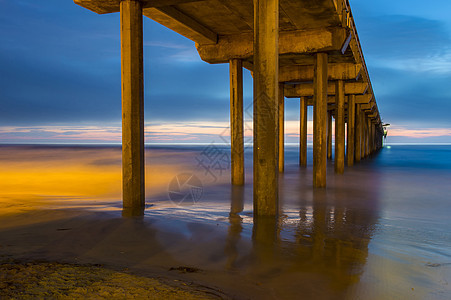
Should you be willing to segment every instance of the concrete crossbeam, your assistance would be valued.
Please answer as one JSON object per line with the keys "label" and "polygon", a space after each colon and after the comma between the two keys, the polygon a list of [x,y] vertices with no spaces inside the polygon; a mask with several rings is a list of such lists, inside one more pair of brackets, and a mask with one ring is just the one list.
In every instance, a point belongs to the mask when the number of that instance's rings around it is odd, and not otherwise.
{"label": "concrete crossbeam", "polygon": [[[285,91],[284,93],[286,98],[313,97],[313,84],[305,83],[303,84],[285,84]],[[346,82],[344,88],[346,96],[347,95],[353,94],[357,95],[364,94],[368,87],[368,83],[362,82]],[[335,85],[332,83],[328,83],[328,95],[335,95]],[[365,102],[368,103],[369,101]]]}
{"label": "concrete crossbeam", "polygon": [[[279,55],[302,54],[308,54],[317,52],[334,51],[339,51],[346,40],[347,34],[346,28],[330,28],[309,30],[287,31],[280,32],[279,37]],[[196,46],[201,59],[209,63],[215,64],[220,63],[224,63],[233,58],[245,60],[252,59],[253,53],[253,34],[250,32],[236,35],[219,36],[216,44],[207,43],[203,44],[198,43]]]}
{"label": "concrete crossbeam", "polygon": [[[314,77],[314,66],[304,66],[291,65],[287,66],[280,67],[279,74],[279,82],[295,82],[312,81]],[[362,69],[362,64],[342,63],[338,63],[336,64],[328,64],[327,72],[328,76],[327,80],[356,80],[360,73]],[[326,94],[327,92],[327,84],[326,86]]]}

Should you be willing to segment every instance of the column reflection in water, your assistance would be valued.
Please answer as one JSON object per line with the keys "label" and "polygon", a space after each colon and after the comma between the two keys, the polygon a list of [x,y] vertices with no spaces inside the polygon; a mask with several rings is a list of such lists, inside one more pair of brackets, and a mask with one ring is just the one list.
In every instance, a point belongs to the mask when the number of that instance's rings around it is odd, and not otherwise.
{"label": "column reflection in water", "polygon": [[313,195],[310,201],[300,199],[299,217],[290,218],[289,213],[282,214],[280,218],[270,218],[254,217],[254,222],[252,236],[253,244],[252,257],[254,261],[251,272],[261,283],[273,287],[276,297],[295,297],[299,295],[320,299],[334,297],[345,297],[351,295],[353,284],[358,283],[363,271],[368,255],[368,246],[378,217],[377,208],[378,196],[377,191],[364,192],[365,189],[357,189],[345,184],[342,188],[339,184],[333,188],[314,190]]}
{"label": "column reflection in water", "polygon": [[239,214],[243,211],[244,205],[244,186],[236,185],[231,186],[230,200],[231,204],[230,209],[229,219],[230,225],[227,236],[226,240],[225,253],[227,257],[226,268],[228,269],[232,269],[236,268],[237,260],[239,256],[239,250],[237,245],[241,238],[241,234],[243,230],[242,218]]}
{"label": "column reflection in water", "polygon": [[273,216],[254,216],[254,222],[252,235],[253,245],[253,251],[254,265],[260,267],[264,267],[271,264],[276,263],[278,259],[280,242],[279,233],[278,218]]}

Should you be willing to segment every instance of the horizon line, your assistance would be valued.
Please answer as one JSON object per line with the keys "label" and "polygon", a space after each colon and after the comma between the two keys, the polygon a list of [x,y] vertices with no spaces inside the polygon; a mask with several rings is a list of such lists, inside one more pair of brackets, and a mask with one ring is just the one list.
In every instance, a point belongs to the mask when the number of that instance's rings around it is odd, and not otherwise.
{"label": "horizon line", "polygon": [[[115,145],[120,146],[123,144],[119,142],[65,142],[28,142],[18,143],[0,142],[0,145]],[[145,146],[160,145],[164,146],[167,145],[211,145],[211,144],[223,146],[230,146],[230,143],[218,142],[211,141],[213,142],[197,142],[199,143],[191,142],[181,142],[161,143],[155,142],[149,143],[145,143]],[[431,145],[451,145],[451,142],[427,142],[423,143],[415,142],[392,142],[390,143],[385,143],[384,145]],[[299,143],[287,142],[289,143],[284,143],[285,146],[299,146]],[[313,146],[313,143],[307,143],[308,146]],[[253,145],[253,143],[246,143],[249,145]],[[335,145],[334,141],[331,145]]]}

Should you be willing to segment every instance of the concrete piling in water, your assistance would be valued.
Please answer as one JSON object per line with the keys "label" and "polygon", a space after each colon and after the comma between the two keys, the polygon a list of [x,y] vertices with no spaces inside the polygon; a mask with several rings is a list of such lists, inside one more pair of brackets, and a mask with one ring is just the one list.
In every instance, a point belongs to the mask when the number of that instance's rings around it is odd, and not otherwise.
{"label": "concrete piling in water", "polygon": [[362,135],[361,134],[362,128],[361,124],[360,111],[360,104],[356,104],[355,113],[354,112],[355,120],[355,148],[354,146],[355,154],[355,161],[358,162],[361,160],[361,154],[362,156],[361,149],[361,139]]}
{"label": "concrete piling in water", "polygon": [[254,55],[253,59],[254,65],[254,175],[254,215],[278,215],[278,101],[279,95],[278,91],[279,83],[278,79],[279,65],[278,45],[279,27],[279,0],[254,0]]}
{"label": "concrete piling in water", "polygon": [[327,118],[327,108],[328,66],[328,57],[327,53],[317,53],[315,57],[314,80],[314,106],[313,125],[314,129],[313,136],[313,186],[319,188],[326,187],[326,180],[327,158],[326,148]]}
{"label": "concrete piling in water", "polygon": [[123,187],[122,191],[123,195],[123,214],[127,216],[136,216],[143,215],[145,204],[145,188],[144,139],[144,95],[143,72],[143,32],[142,3],[137,0],[123,0],[120,4],[121,34],[122,103],[122,169]]}
{"label": "concrete piling in water", "polygon": [[333,123],[332,116],[332,111],[330,110],[328,110],[327,115],[327,158],[328,160],[332,160],[332,121]]}
{"label": "concrete piling in water", "polygon": [[279,139],[278,156],[279,154],[279,173],[283,173],[284,171],[284,153],[285,147],[284,149],[285,128],[284,123],[285,119],[284,115],[285,115],[285,108],[284,88],[284,84],[279,82],[278,110],[279,131],[278,135]]}
{"label": "concrete piling in water", "polygon": [[300,100],[300,155],[299,160],[300,166],[305,167],[307,166],[307,115],[308,109],[306,97],[301,97]]}
{"label": "concrete piling in water", "polygon": [[355,157],[355,95],[350,95],[348,99],[348,112],[347,141],[346,146],[347,144],[347,149],[346,153],[347,163],[348,166],[353,166]]}
{"label": "concrete piling in water", "polygon": [[366,158],[367,155],[366,150],[366,141],[367,137],[366,132],[366,128],[367,124],[365,120],[365,112],[361,110],[360,113],[361,131],[361,153],[361,159]]}
{"label": "concrete piling in water", "polygon": [[344,87],[344,83],[341,79],[336,82],[336,106],[335,139],[335,173],[343,175],[344,171],[345,146],[345,134],[344,111],[344,104],[345,100]]}
{"label": "concrete piling in water", "polygon": [[231,146],[231,181],[233,185],[243,185],[245,181],[244,172],[244,134],[243,111],[243,80],[242,61],[238,59],[231,59],[229,62],[230,88],[230,124]]}
{"label": "concrete piling in water", "polygon": [[369,117],[368,121],[370,132],[370,136],[369,134],[370,139],[369,140],[370,153],[371,155],[374,151],[374,127],[371,119]]}
{"label": "concrete piling in water", "polygon": [[366,145],[367,149],[367,155],[368,157],[371,153],[371,131],[370,120],[367,114],[366,113],[366,118],[367,136],[367,141]]}

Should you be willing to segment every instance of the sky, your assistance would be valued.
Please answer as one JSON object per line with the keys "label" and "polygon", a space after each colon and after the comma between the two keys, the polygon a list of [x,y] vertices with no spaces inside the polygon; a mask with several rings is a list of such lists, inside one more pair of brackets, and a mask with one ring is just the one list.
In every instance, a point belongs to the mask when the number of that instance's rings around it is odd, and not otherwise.
{"label": "sky", "polygon": [[[121,141],[120,14],[98,15],[74,4],[72,0],[0,0],[0,143],[117,143]],[[352,9],[380,113],[384,122],[391,124],[387,141],[394,143],[451,143],[451,17],[451,0],[431,0],[426,3],[419,0],[349,0]],[[199,58],[193,42],[149,19],[144,17],[144,62],[146,143],[199,143],[222,142],[227,139],[229,123],[229,77],[227,64],[210,65]],[[286,98],[286,142],[297,143],[299,134],[299,100]],[[252,137],[252,121],[250,111],[252,104],[252,78],[246,69],[244,75],[244,95],[246,135]],[[310,107],[309,133],[311,139],[312,125]]]}

